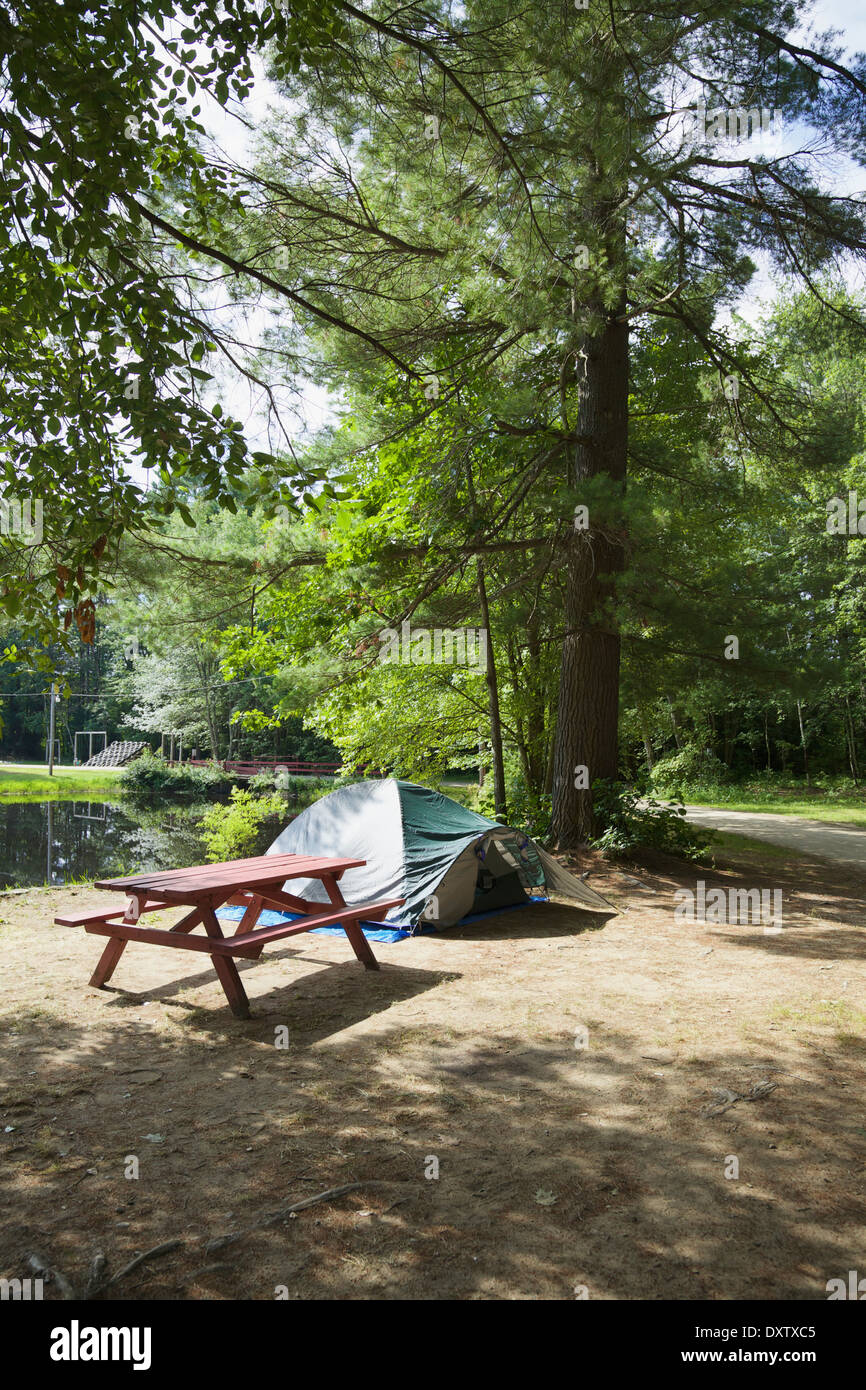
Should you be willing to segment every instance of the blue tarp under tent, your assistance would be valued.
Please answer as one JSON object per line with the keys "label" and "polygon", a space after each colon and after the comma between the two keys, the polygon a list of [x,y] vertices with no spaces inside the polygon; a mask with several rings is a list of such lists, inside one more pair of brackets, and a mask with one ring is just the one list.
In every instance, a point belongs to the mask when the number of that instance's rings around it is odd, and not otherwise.
{"label": "blue tarp under tent", "polygon": [[[612,914],[617,910],[587,884],[567,871],[527,835],[486,818],[439,793],[407,781],[390,778],[349,784],[316,801],[287,826],[268,850],[268,854],[293,854],[364,859],[365,865],[345,872],[339,884],[348,905],[401,896],[406,902],[388,912],[384,922],[364,926],[372,940],[398,940],[417,931],[448,927],[556,896],[585,911]],[[286,889],[309,902],[329,902],[323,884],[317,880],[291,880]],[[285,920],[292,914],[262,913],[259,925]],[[222,908],[219,915],[230,920],[244,909]],[[342,935],[341,927],[318,929]]]}

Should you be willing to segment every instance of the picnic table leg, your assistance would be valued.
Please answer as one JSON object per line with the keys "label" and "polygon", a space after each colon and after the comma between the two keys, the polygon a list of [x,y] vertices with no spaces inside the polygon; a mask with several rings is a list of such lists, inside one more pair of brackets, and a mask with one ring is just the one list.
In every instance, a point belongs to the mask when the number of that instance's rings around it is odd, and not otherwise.
{"label": "picnic table leg", "polygon": [[[380,966],[360,925],[360,918],[342,923],[343,927],[357,957],[368,970],[379,970]],[[322,874],[322,880],[333,907],[347,907],[335,876]]]}
{"label": "picnic table leg", "polygon": [[[128,943],[126,939],[116,937],[109,940],[99,960],[96,968],[89,982],[90,987],[102,988],[111,977]],[[185,918],[170,929],[171,933],[187,932],[200,922],[200,914],[195,911],[188,914]],[[133,898],[124,915],[124,921],[133,924],[139,920],[141,914],[142,900]]]}
{"label": "picnic table leg", "polygon": [[96,988],[102,988],[111,977],[128,942],[121,938],[110,938],[101,955],[95,970],[89,981],[90,986]]}
{"label": "picnic table leg", "polygon": [[[110,939],[101,955],[94,972],[89,981],[90,987],[102,988],[111,977],[127,945],[127,940],[121,937],[115,937]],[[125,923],[133,924],[138,921],[147,899],[138,895],[131,895],[123,919]]]}
{"label": "picnic table leg", "polygon": [[[244,1019],[250,1019],[249,1002],[236,966],[230,957],[214,953],[210,957],[233,1013],[238,1017]],[[203,903],[200,908],[203,924],[209,937],[222,940],[225,938],[212,906]]]}
{"label": "picnic table leg", "polygon": [[[242,918],[237,924],[234,935],[239,935],[252,930],[255,926],[264,907],[264,901],[259,895],[253,895],[246,909]],[[263,944],[237,951],[238,956],[251,959],[259,959],[264,948]]]}

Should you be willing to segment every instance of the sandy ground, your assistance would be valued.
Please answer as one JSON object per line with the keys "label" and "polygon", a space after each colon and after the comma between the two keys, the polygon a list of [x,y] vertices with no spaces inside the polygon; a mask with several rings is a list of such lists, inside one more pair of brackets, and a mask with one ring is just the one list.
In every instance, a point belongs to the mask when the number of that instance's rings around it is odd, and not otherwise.
{"label": "sandy ground", "polygon": [[[204,958],[130,945],[107,991],[86,986],[103,941],[51,923],[55,912],[108,905],[106,895],[87,889],[44,890],[0,898],[0,1276],[24,1276],[33,1251],[84,1293],[93,1260],[103,1254],[111,1274],[165,1241],[183,1242],[125,1275],[108,1293],[120,1299],[575,1299],[824,1299],[826,1281],[861,1265],[866,1244],[866,1013],[864,879],[843,869],[763,850],[741,853],[712,872],[665,860],[627,873],[594,860],[591,882],[623,910],[608,921],[558,904],[499,915],[468,929],[376,948],[382,973],[364,972],[342,939],[304,936],[240,966],[255,1018],[235,1020]],[[784,930],[766,935],[760,925],[701,925],[675,920],[673,890],[701,878],[714,885],[782,888]],[[352,1182],[361,1186],[289,1216],[284,1207]]]}

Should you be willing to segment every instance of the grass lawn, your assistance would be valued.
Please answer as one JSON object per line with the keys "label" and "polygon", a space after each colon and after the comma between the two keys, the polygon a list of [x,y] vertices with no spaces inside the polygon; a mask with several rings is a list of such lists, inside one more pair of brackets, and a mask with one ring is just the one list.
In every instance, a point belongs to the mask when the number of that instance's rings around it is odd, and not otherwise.
{"label": "grass lawn", "polygon": [[86,795],[90,797],[116,791],[121,770],[116,768],[94,769],[56,765],[53,777],[49,775],[45,764],[20,764],[0,763],[0,800],[31,801],[62,799],[79,799]]}
{"label": "grass lawn", "polygon": [[756,793],[752,795],[745,789],[736,799],[721,798],[709,792],[690,791],[682,797],[686,804],[705,806],[725,810],[801,816],[820,821],[866,825],[866,802],[857,797],[826,799],[822,797],[782,797],[767,793]]}
{"label": "grass lawn", "polygon": [[723,857],[726,859],[735,853],[740,860],[748,861],[748,855],[760,855],[762,862],[780,858],[787,862],[795,858],[805,858],[802,852],[792,848],[779,846],[747,836],[719,831],[714,831],[709,854],[706,859],[711,863]]}

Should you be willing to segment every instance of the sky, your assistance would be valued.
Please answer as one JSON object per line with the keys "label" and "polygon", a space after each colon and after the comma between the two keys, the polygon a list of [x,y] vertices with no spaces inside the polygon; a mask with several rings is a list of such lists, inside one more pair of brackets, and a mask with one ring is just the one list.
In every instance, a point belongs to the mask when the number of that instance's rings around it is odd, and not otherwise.
{"label": "sky", "polygon": [[849,53],[866,51],[866,13],[862,0],[819,0],[813,11],[813,24],[819,31],[828,28],[835,28],[843,31],[845,45]]}
{"label": "sky", "polygon": [[[844,47],[846,58],[866,50],[866,0],[819,0],[810,13],[809,25],[813,33],[821,33],[830,29],[841,31],[838,40]],[[754,323],[765,314],[774,297],[778,282],[768,269],[766,261],[757,253],[754,258],[760,267],[747,294],[738,307],[738,314],[748,323]],[[826,171],[831,191],[848,194],[861,193],[866,185],[866,170],[846,158],[834,160],[832,170],[828,167]],[[782,139],[782,148],[791,151],[798,145],[796,127],[786,131]],[[863,289],[863,276],[858,272],[847,276],[850,289]],[[810,46],[805,30],[794,30],[791,40]]]}

